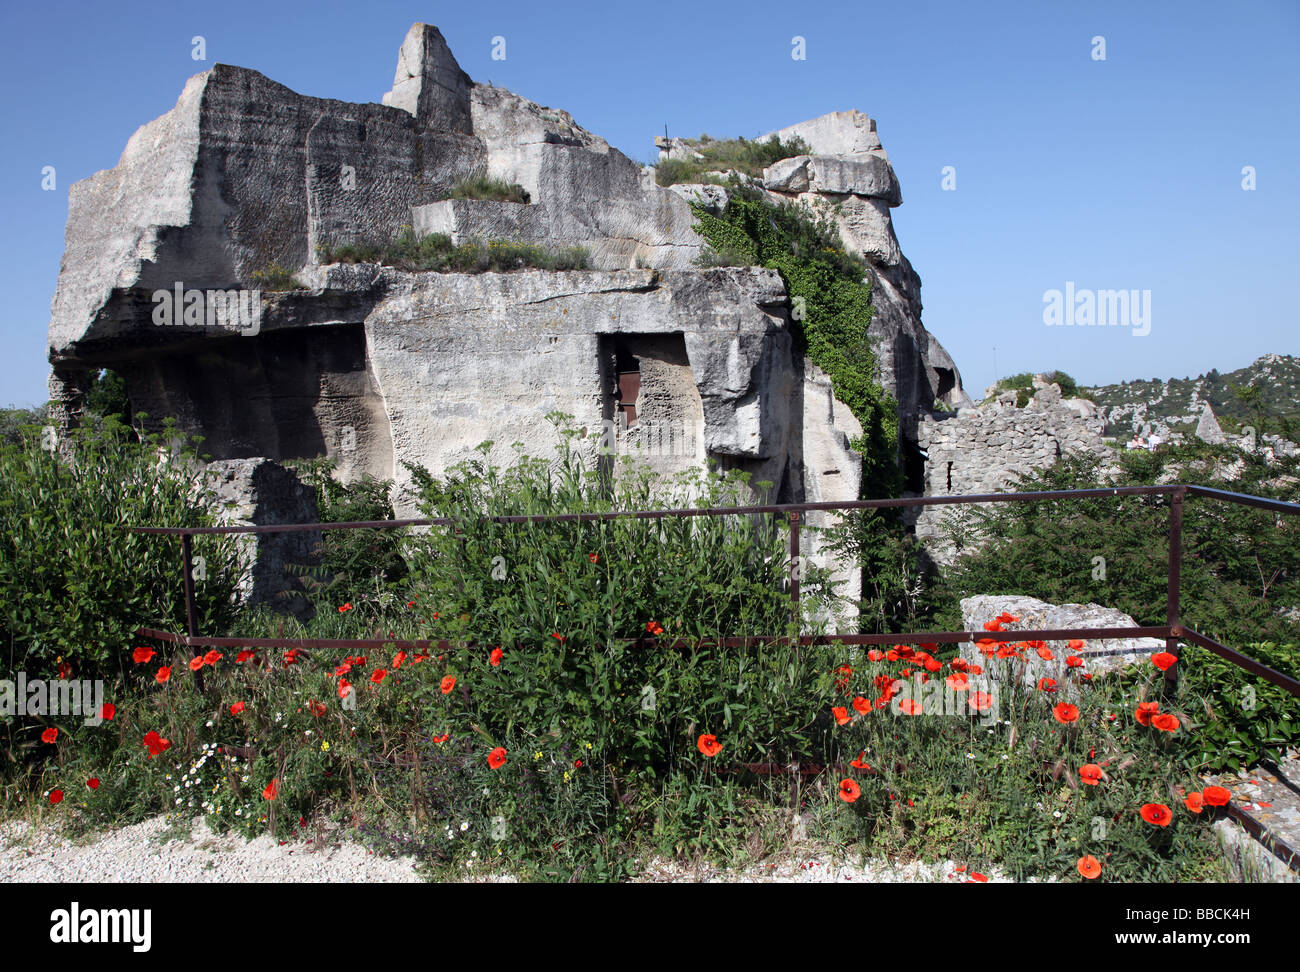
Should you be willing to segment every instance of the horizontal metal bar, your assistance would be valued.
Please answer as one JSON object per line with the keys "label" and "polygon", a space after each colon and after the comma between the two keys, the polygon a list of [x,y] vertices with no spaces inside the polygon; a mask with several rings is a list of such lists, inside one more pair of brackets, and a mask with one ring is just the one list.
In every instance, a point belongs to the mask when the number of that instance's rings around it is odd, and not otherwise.
{"label": "horizontal metal bar", "polygon": [[1229,502],[1290,514],[1300,514],[1300,503],[1296,503],[1231,492],[1208,487],[1193,485],[1189,485],[1185,488],[1189,494],[1203,496]]}
{"label": "horizontal metal bar", "polygon": [[[487,516],[478,520],[502,523],[584,522],[630,518],[645,519],[726,515],[787,514],[794,512],[848,512],[860,510],[920,506],[1100,498],[1136,495],[1157,495],[1175,492],[1185,488],[1177,485],[1158,485],[1097,489],[950,495],[826,502],[676,509],[615,511],[588,513]],[[361,528],[389,529],[430,525],[453,525],[460,521],[450,518],[416,519],[252,526],[199,527],[128,527],[128,532],[176,535],[186,534],[269,533]]]}
{"label": "horizontal metal bar", "polygon": [[1241,667],[1277,685],[1295,696],[1300,697],[1300,681],[1283,673],[1277,671],[1240,652],[1184,626],[1181,630],[1181,637],[1208,650]]}
{"label": "horizontal metal bar", "polygon": [[[782,636],[778,635],[670,640],[655,638],[628,639],[626,643],[674,649],[684,647],[716,647],[739,648],[782,643],[804,646],[838,644],[861,645],[886,645],[975,642],[984,637],[997,641],[1094,639],[1149,637],[1159,639],[1169,636],[1171,629],[1167,626],[1063,629],[1038,629],[1012,632],[958,631],[870,634]],[[387,647],[448,650],[452,643],[442,640],[388,638],[384,639],[313,639],[189,636],[143,627],[135,631],[138,636],[193,647],[243,647],[331,649],[370,648]],[[1080,651],[1081,656],[1111,654],[1116,652],[1090,652],[1085,648]],[[1151,647],[1148,651],[1157,652],[1161,647]]]}

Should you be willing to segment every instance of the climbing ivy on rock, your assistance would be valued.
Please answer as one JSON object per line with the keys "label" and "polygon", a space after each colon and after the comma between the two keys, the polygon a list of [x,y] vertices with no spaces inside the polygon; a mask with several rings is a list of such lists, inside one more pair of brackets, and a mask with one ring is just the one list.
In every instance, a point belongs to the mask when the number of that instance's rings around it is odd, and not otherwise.
{"label": "climbing ivy on rock", "polygon": [[801,351],[830,376],[837,398],[846,404],[863,427],[863,434],[851,444],[863,457],[863,494],[870,496],[900,495],[903,481],[897,461],[898,405],[877,380],[877,359],[867,334],[872,310],[866,263],[843,250],[836,227],[828,216],[817,217],[796,203],[771,204],[757,187],[734,180],[728,185],[729,201],[720,211],[692,204],[699,223],[696,227],[711,248],[704,261],[711,265],[758,265],[779,271],[796,308],[802,303],[802,320],[796,319],[796,340]]}

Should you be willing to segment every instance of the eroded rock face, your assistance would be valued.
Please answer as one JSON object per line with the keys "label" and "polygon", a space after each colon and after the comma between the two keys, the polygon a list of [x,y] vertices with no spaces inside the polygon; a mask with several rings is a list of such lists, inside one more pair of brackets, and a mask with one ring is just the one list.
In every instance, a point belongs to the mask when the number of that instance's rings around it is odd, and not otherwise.
{"label": "eroded rock face", "polygon": [[[223,526],[270,525],[319,522],[315,491],[284,466],[261,457],[244,459],[217,461],[207,464],[206,486],[218,509],[218,523]],[[237,535],[237,544],[245,572],[242,594],[249,605],[264,605],[303,617],[311,610],[304,596],[301,580],[290,565],[309,567],[316,563],[316,550],[322,539],[319,531]]]}
{"label": "eroded rock face", "polygon": [[971,404],[954,361],[921,322],[920,279],[900,250],[888,210],[902,204],[900,185],[877,134],[875,121],[858,110],[832,113],[776,131],[782,142],[799,136],[810,148],[811,154],[783,160],[764,170],[763,186],[774,199],[796,199],[815,212],[831,212],[847,249],[862,256],[869,264],[873,287],[873,315],[869,332],[876,343],[883,382],[899,403],[900,429],[905,452],[916,442],[918,417],[939,401],[953,408]]}

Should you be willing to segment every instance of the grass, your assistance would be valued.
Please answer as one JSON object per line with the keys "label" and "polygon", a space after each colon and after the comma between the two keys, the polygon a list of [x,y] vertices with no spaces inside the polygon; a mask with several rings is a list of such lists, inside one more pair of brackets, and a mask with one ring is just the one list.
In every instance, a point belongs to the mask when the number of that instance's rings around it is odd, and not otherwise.
{"label": "grass", "polygon": [[322,263],[372,263],[391,266],[413,272],[427,271],[464,273],[507,272],[530,269],[558,271],[590,269],[590,253],[583,247],[554,248],[531,243],[501,240],[484,241],[475,239],[456,244],[445,234],[431,234],[419,238],[407,227],[396,239],[386,244],[352,243],[335,246],[323,245],[318,252]]}
{"label": "grass", "polygon": [[530,202],[529,194],[520,185],[509,183],[501,179],[489,177],[485,173],[479,172],[457,183],[452,189],[448,198],[453,199],[471,199],[526,204]]}
{"label": "grass", "polygon": [[742,138],[718,140],[703,134],[699,139],[685,140],[702,158],[672,159],[660,161],[656,167],[656,180],[660,187],[683,183],[700,183],[725,184],[725,178],[706,174],[734,170],[746,176],[757,177],[767,167],[782,159],[810,153],[810,147],[798,136],[783,142],[777,135],[762,141],[753,141]]}

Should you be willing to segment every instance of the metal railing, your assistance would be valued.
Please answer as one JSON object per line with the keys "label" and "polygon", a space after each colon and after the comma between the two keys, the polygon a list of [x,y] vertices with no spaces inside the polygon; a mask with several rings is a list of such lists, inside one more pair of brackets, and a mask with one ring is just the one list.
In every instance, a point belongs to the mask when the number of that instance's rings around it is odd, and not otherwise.
{"label": "metal railing", "polygon": [[[785,517],[789,525],[789,597],[796,610],[800,599],[799,564],[801,521],[808,512],[846,513],[855,511],[913,507],[1168,495],[1170,499],[1166,609],[1165,625],[1000,631],[931,631],[899,633],[763,636],[647,642],[668,648],[680,645],[736,647],[767,643],[879,645],[974,642],[983,639],[995,642],[1038,640],[1152,638],[1165,640],[1165,651],[1179,658],[1181,641],[1193,643],[1300,698],[1300,681],[1186,626],[1181,619],[1181,586],[1183,555],[1183,506],[1187,496],[1197,496],[1291,515],[1300,514],[1300,504],[1186,484],[1068,490],[947,495],[832,502],[482,517],[486,522],[509,523],[592,522],[627,518],[648,519],[757,514]],[[142,626],[135,633],[141,637],[191,647],[196,655],[209,648],[280,647],[323,650],[392,647],[402,650],[445,650],[451,645],[443,639],[315,639],[219,637],[198,634],[193,572],[192,536],[213,534],[261,534],[360,529],[396,529],[420,526],[456,526],[452,518],[413,519],[257,526],[189,527],[136,527],[131,532],[181,537],[188,633],[182,635]],[[1300,872],[1300,852],[1270,833],[1259,821],[1235,804],[1228,805],[1228,813],[1290,867]],[[1166,692],[1174,688],[1181,665],[1173,664],[1165,671]]]}

